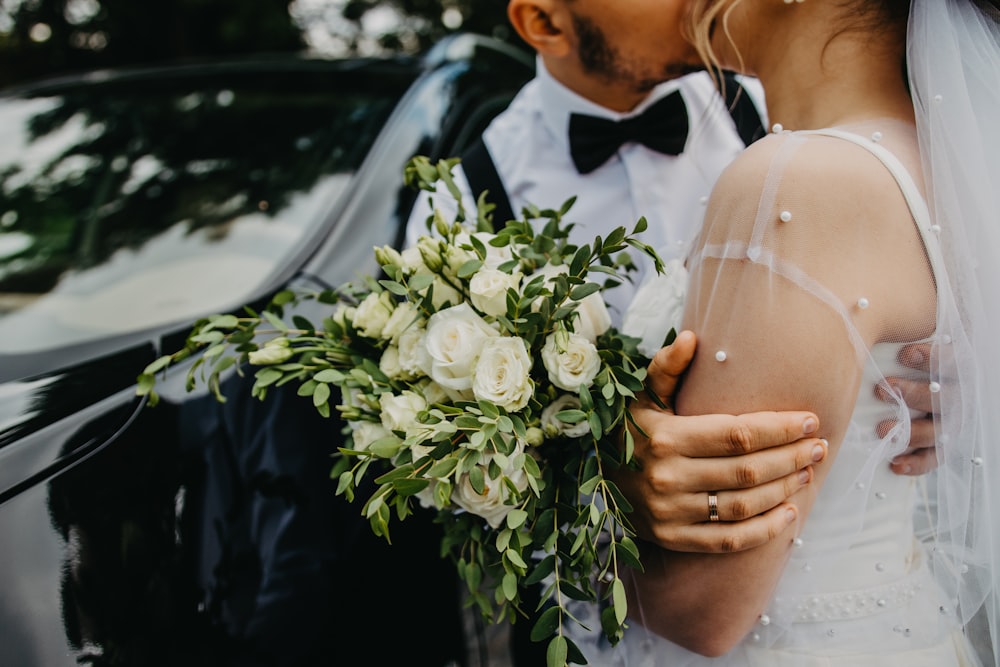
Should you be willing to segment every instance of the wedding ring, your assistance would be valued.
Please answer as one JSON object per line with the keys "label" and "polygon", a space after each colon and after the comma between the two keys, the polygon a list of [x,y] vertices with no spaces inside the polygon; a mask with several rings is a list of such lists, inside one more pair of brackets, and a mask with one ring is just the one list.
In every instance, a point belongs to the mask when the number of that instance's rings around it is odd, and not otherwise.
{"label": "wedding ring", "polygon": [[708,504],[709,522],[719,522],[718,503],[718,499],[717,494],[713,492],[708,492]]}

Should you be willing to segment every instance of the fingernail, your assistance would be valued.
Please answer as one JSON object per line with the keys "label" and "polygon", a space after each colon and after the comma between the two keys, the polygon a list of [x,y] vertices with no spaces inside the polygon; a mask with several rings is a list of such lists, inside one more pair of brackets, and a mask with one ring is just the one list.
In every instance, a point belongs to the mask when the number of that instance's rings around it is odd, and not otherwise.
{"label": "fingernail", "polygon": [[811,475],[808,470],[803,469],[799,471],[799,478],[800,484],[805,485],[810,481]]}
{"label": "fingernail", "polygon": [[793,508],[787,508],[785,517],[787,525],[793,523],[796,519],[797,513]]}
{"label": "fingernail", "polygon": [[[818,462],[822,460],[825,456],[826,452],[826,447],[823,445],[816,445],[812,451],[812,457],[814,462]],[[825,443],[828,441],[824,440],[822,441]]]}
{"label": "fingernail", "polygon": [[804,421],[803,426],[803,433],[807,435],[812,433],[816,431],[818,424],[814,418],[810,417]]}

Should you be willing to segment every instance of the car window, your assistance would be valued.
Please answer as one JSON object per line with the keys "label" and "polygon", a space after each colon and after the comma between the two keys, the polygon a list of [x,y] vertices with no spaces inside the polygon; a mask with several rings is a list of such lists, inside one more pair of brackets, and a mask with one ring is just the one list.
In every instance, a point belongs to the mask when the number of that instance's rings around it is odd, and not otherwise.
{"label": "car window", "polygon": [[405,81],[360,76],[302,75],[286,72],[243,72],[229,75],[137,78],[117,85],[100,81],[32,95],[0,97],[0,353],[34,352],[175,322],[233,308],[252,298],[269,277],[282,268],[325,223],[405,89]]}

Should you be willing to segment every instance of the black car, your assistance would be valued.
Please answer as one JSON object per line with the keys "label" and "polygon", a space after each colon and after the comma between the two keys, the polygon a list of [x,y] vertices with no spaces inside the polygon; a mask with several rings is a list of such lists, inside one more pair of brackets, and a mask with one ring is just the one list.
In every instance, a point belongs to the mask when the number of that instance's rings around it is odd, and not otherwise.
{"label": "black car", "polygon": [[184,388],[184,366],[174,369],[157,385],[161,405],[145,407],[135,394],[135,379],[149,361],[180,347],[195,318],[266,301],[283,287],[326,289],[375,270],[372,246],[399,243],[415,193],[402,186],[403,165],[415,154],[443,157],[459,154],[533,73],[533,59],[514,47],[474,35],[449,37],[421,59],[337,60],[270,58],[93,73],[25,86],[0,96],[0,667],[60,667],[66,665],[468,665],[462,651],[455,589],[429,523],[402,523],[390,547],[373,535],[355,507],[336,497],[328,473],[342,427],[290,393],[275,392],[263,403],[250,398],[238,374],[227,381],[228,402]]}

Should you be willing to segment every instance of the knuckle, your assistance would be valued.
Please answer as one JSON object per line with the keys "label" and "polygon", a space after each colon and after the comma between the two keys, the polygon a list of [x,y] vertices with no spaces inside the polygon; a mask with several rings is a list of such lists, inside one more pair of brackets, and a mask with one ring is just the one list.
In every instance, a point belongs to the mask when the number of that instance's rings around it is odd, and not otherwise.
{"label": "knuckle", "polygon": [[650,434],[648,442],[648,449],[655,457],[663,458],[669,455],[673,450],[674,446],[673,441],[668,434],[658,432],[654,432]]}
{"label": "knuckle", "polygon": [[741,422],[732,427],[729,436],[729,446],[732,454],[746,454],[754,451],[754,443],[753,432],[748,424]]}
{"label": "knuckle", "polygon": [[740,532],[734,531],[733,533],[723,536],[719,544],[719,550],[723,553],[734,553],[743,550],[745,547],[745,539]]}
{"label": "knuckle", "polygon": [[732,516],[731,518],[736,521],[747,519],[754,515],[753,511],[748,500],[741,496],[736,496],[729,501],[729,510]]}
{"label": "knuckle", "polygon": [[679,480],[669,466],[650,468],[648,475],[649,487],[657,494],[668,495],[677,491],[679,484]]}
{"label": "knuckle", "polygon": [[751,461],[745,461],[736,469],[737,482],[740,488],[757,486],[762,480],[764,476],[764,472],[759,464]]}

